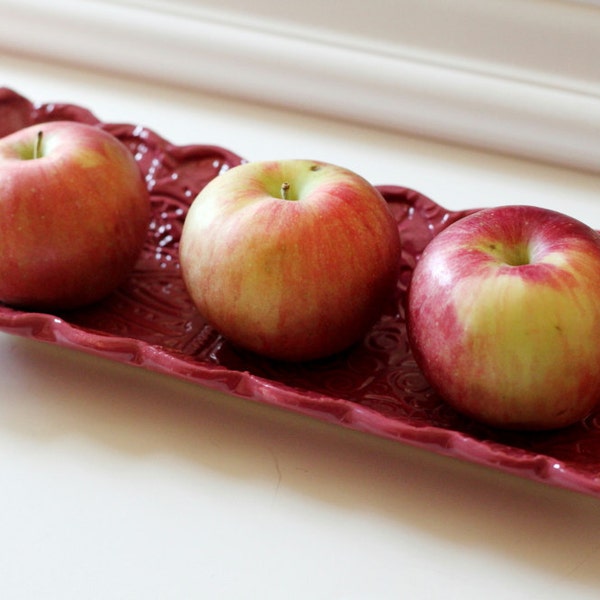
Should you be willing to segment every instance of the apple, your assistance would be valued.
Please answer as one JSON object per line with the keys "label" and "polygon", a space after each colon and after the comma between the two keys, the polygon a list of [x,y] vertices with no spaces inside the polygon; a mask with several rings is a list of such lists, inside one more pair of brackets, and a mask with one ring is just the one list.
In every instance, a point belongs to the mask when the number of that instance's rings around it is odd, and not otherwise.
{"label": "apple", "polygon": [[581,222],[561,213],[533,206],[504,206],[476,212],[454,223],[437,235],[426,247],[413,273],[407,300],[407,323],[409,340],[415,359],[434,390],[457,410],[483,423],[505,429],[546,430],[568,426],[583,418],[597,405],[600,394],[600,234]]}
{"label": "apple", "polygon": [[66,121],[55,121],[27,127],[0,139],[0,301],[8,305],[40,309],[71,309],[95,302],[109,294],[127,277],[142,249],[150,217],[149,195],[140,170],[130,151],[112,135],[96,126]]}
{"label": "apple", "polygon": [[186,217],[180,241],[180,262],[183,279],[194,303],[205,320],[237,346],[271,358],[288,361],[301,361],[321,358],[344,350],[359,340],[380,316],[396,289],[401,247],[398,226],[386,202],[377,189],[356,173],[335,165],[311,160],[288,159],[244,163],[229,170],[211,181],[194,200]]}

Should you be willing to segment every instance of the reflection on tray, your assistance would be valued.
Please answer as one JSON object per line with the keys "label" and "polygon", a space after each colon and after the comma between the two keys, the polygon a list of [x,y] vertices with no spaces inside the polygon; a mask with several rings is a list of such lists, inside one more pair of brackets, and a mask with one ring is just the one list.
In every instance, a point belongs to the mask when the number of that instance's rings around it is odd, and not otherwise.
{"label": "reflection on tray", "polygon": [[451,212],[415,191],[395,186],[379,187],[396,217],[403,241],[403,253],[397,301],[358,346],[336,357],[305,364],[282,364],[237,350],[202,321],[189,299],[180,276],[177,254],[179,236],[189,203],[205,184],[224,170],[240,163],[242,159],[228,150],[213,146],[175,146],[148,128],[133,125],[102,123],[88,110],[71,104],[36,105],[8,89],[0,90],[0,132],[1,136],[28,125],[50,120],[68,119],[97,124],[123,141],[138,160],[151,193],[153,216],[144,251],[128,282],[120,290],[98,305],[64,315],[23,312],[0,306],[0,330],[86,351],[194,382],[241,397],[303,413],[313,417],[555,485],[600,496],[600,418],[597,414],[568,429],[549,433],[506,433],[487,428],[458,415],[432,392],[412,358],[406,337],[403,308],[404,295],[414,263],[429,240],[446,226],[472,211]]}

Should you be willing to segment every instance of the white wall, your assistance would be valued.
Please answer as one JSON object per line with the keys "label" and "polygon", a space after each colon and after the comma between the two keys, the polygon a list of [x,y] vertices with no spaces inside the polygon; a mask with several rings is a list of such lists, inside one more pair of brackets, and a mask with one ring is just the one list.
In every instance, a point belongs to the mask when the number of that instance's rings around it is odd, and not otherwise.
{"label": "white wall", "polygon": [[431,0],[426,3],[413,0],[332,1],[306,0],[296,3],[254,0],[250,6],[243,0],[59,0],[0,0],[0,49],[21,54],[45,56],[76,64],[251,100],[361,122],[390,129],[600,172],[600,9],[591,3],[563,0]]}

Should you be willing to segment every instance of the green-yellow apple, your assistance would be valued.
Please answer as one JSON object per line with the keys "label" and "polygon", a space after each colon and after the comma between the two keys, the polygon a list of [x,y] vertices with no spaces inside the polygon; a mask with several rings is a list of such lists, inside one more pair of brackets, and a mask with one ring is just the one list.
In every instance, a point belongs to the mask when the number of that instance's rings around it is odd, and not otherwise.
{"label": "green-yellow apple", "polygon": [[386,202],[377,189],[356,173],[341,167],[317,161],[288,159],[279,161],[257,161],[236,166],[211,181],[194,200],[185,221],[180,244],[180,265],[187,288],[201,315],[234,344],[271,358],[292,361],[320,358],[341,351],[359,340],[380,316],[396,287],[401,247],[397,224]]}
{"label": "green-yellow apple", "polygon": [[130,272],[142,248],[150,217],[149,195],[137,163],[127,148],[113,136],[98,127],[74,122],[56,121],[27,127],[0,139],[0,301],[15,306],[42,309],[69,309],[89,304],[103,298],[117,287]]}
{"label": "green-yellow apple", "polygon": [[409,290],[407,312],[409,339],[417,362],[434,389],[458,410],[478,420],[496,427],[532,430],[552,429],[572,424],[587,415],[597,404],[600,396],[600,235],[586,224],[558,212],[532,206],[506,206],[480,211],[452,224],[429,243],[414,271]]}

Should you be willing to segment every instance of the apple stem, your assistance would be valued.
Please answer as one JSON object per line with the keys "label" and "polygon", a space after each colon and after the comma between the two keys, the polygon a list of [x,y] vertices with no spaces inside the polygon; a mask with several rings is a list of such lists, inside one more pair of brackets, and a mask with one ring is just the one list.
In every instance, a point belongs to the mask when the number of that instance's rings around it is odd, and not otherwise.
{"label": "apple stem", "polygon": [[41,156],[42,150],[41,148],[43,136],[43,132],[42,130],[38,131],[36,142],[34,146],[33,157],[35,159],[39,158]]}
{"label": "apple stem", "polygon": [[281,185],[281,197],[284,201],[288,199],[288,193],[287,193],[290,188],[290,186],[289,182],[283,182]]}

